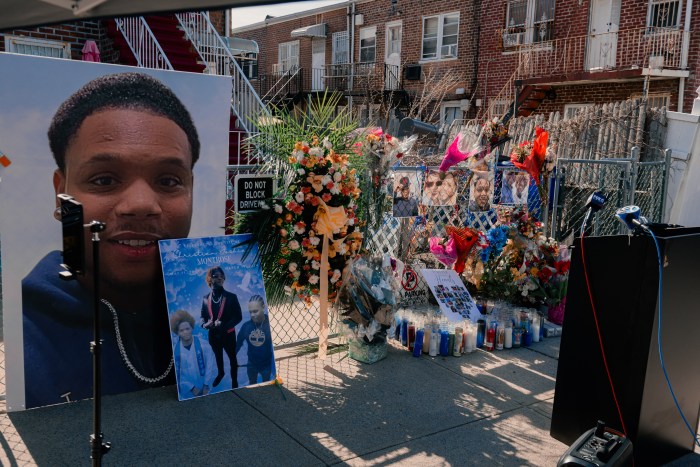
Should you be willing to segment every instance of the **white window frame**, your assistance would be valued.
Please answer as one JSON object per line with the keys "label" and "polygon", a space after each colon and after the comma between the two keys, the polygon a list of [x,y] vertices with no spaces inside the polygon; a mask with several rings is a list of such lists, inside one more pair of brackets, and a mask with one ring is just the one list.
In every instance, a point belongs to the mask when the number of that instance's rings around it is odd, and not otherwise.
{"label": "white window frame", "polygon": [[[452,59],[456,59],[458,55],[459,32],[460,18],[460,11],[435,15],[425,16],[422,19],[421,54],[421,62]],[[426,22],[431,19],[437,19],[438,23],[436,36],[435,38],[437,42],[435,56],[426,56],[424,51],[426,39]],[[457,33],[448,37],[456,36],[456,42],[453,44],[442,45],[445,38],[444,31],[445,18],[456,17],[457,21]],[[448,47],[448,52],[443,53],[443,47]],[[432,37],[427,39],[433,39]]]}
{"label": "white window frame", "polygon": [[489,105],[491,112],[491,117],[501,117],[508,111],[508,107],[513,104],[506,99],[493,99],[489,101]]}
{"label": "white window frame", "polygon": [[[648,28],[680,29],[681,25],[681,13],[683,9],[683,0],[649,0],[646,24]],[[667,5],[676,4],[676,17],[673,25],[659,26],[654,26],[654,22],[658,23],[659,22],[654,20],[655,14],[654,10],[656,6],[660,7],[665,4]]]}
{"label": "white window frame", "polygon": [[398,45],[398,49],[399,55],[401,54],[403,31],[402,24],[402,20],[386,23],[385,52],[385,59],[391,55],[392,51],[391,45],[390,30],[398,28],[399,32]]}
{"label": "white window frame", "polygon": [[440,126],[444,131],[448,131],[447,124],[447,115],[448,109],[456,109],[455,118],[452,120],[454,121],[458,120],[463,121],[464,117],[464,110],[462,109],[461,100],[455,101],[446,101],[441,103],[440,110]]}
{"label": "white window frame", "polygon": [[299,40],[282,43],[278,44],[278,71],[283,72],[293,71],[299,67]]}
{"label": "white window frame", "polygon": [[[361,28],[359,32],[359,63],[372,63],[376,62],[376,30],[377,30],[376,26],[371,26],[369,27]],[[363,52],[369,55],[371,50],[371,60],[367,59],[363,60]]]}
{"label": "white window frame", "polygon": [[[5,38],[5,52],[29,55],[67,59],[71,59],[70,43],[62,41],[32,38],[32,37],[8,35]],[[27,53],[27,48],[33,49],[32,51],[37,52],[42,49],[54,51],[55,53],[48,54],[44,53]]]}
{"label": "white window frame", "polygon": [[334,32],[332,38],[332,64],[343,64],[350,63],[349,50],[349,35],[347,31]]}
{"label": "white window frame", "polygon": [[573,118],[580,112],[585,109],[593,106],[593,104],[577,103],[572,103],[568,104],[565,104],[564,109],[563,116],[563,120],[568,120]]}
{"label": "white window frame", "polygon": [[[503,34],[503,43],[504,47],[513,47],[523,44],[547,42],[553,39],[553,29],[555,22],[555,0],[509,0],[506,6],[506,28]],[[521,4],[526,3],[525,22],[516,24],[511,15],[511,9],[517,4]],[[536,14],[539,3],[547,3],[551,5],[551,17],[544,18],[541,16],[537,19]],[[547,23],[545,29],[549,29],[542,38],[539,34],[540,24]]]}

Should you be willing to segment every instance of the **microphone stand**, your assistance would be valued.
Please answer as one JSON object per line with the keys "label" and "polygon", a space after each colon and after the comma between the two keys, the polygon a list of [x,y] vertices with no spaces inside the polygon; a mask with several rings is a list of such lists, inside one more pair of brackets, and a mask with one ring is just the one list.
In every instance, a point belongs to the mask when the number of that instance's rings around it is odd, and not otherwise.
{"label": "microphone stand", "polygon": [[99,263],[99,232],[104,231],[106,225],[98,221],[93,221],[88,225],[92,234],[93,256],[93,272],[94,312],[93,329],[94,339],[90,344],[90,350],[93,355],[93,432],[90,436],[91,454],[92,463],[93,467],[97,467],[101,466],[101,457],[108,452],[111,447],[111,443],[107,442],[103,442],[103,435],[101,431],[101,355],[103,341],[100,337],[101,328],[100,323]]}

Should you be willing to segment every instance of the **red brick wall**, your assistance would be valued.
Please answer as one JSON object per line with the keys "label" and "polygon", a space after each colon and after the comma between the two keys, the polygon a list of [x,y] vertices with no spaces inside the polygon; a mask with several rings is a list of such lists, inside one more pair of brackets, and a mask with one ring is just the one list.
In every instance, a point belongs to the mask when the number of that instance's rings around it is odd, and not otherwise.
{"label": "red brick wall", "polygon": [[[538,113],[548,114],[553,111],[563,113],[565,104],[593,104],[597,105],[625,100],[634,96],[640,96],[643,92],[643,81],[632,81],[634,82],[600,83],[587,85],[559,86],[555,88],[556,100],[547,99],[542,102],[538,109]],[[649,90],[650,94],[671,94],[670,103],[670,110],[676,109],[678,91],[676,78],[656,81],[650,81]]]}
{"label": "red brick wall", "polygon": [[4,35],[10,35],[25,36],[34,38],[61,41],[70,43],[71,54],[71,58],[79,61],[82,57],[82,48],[87,40],[95,40],[101,53],[101,61],[108,63],[118,63],[118,52],[114,49],[112,41],[107,35],[103,22],[98,20],[92,20],[90,21],[78,21],[70,23],[47,26],[31,29],[22,29],[10,31],[5,31],[4,34],[0,34],[0,51],[5,51]]}
{"label": "red brick wall", "polygon": [[[376,0],[369,2],[357,3],[355,13],[364,15],[364,24],[355,28],[354,61],[359,61],[359,29],[376,25],[376,63],[384,63],[386,40],[386,23],[402,20],[402,64],[419,63],[420,59],[422,35],[422,16],[460,11],[458,50],[458,58],[453,60],[423,62],[423,73],[434,67],[438,75],[448,68],[458,74],[460,84],[456,86],[465,88],[466,96],[471,95],[476,84],[474,79],[475,57],[472,52],[477,48],[478,40],[477,32],[478,24],[471,20],[474,16],[481,1],[455,2],[451,0],[434,0],[398,2],[397,8],[401,11],[391,14],[391,0]],[[323,22],[328,23],[328,34],[326,40],[326,64],[332,63],[332,39],[333,33],[347,30],[347,8],[343,7],[326,13],[266,25],[256,30],[234,33],[238,37],[255,40],[260,47],[259,68],[261,73],[270,71],[272,67],[278,60],[278,44],[294,40],[289,34],[295,29]],[[311,38],[299,38],[300,48],[300,66],[306,68],[311,66]],[[403,83],[408,90],[418,92],[422,87],[421,82],[408,82]],[[452,93],[447,99],[466,98]]]}

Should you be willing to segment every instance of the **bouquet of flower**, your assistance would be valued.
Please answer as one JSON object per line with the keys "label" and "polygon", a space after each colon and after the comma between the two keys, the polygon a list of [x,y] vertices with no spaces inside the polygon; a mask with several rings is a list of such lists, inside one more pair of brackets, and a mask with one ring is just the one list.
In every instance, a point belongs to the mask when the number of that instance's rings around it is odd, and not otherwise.
{"label": "bouquet of flower", "polygon": [[396,286],[389,257],[374,257],[368,260],[363,257],[357,257],[349,265],[343,277],[343,284],[338,293],[334,308],[340,315],[341,320],[347,326],[351,336],[356,339],[363,339],[367,343],[380,341],[386,339],[386,331],[392,325],[396,303],[395,296]]}
{"label": "bouquet of flower", "polygon": [[386,203],[391,199],[387,197],[386,185],[388,181],[390,169],[400,161],[412,148],[419,137],[415,135],[402,139],[397,138],[385,133],[379,127],[368,132],[363,139],[355,143],[355,153],[365,160],[368,176],[364,181],[365,203],[369,212],[367,216],[368,227],[378,227],[382,220],[383,214],[387,207]]}
{"label": "bouquet of flower", "polygon": [[359,252],[362,242],[362,235],[357,229],[356,206],[355,201],[360,195],[355,170],[349,168],[347,155],[336,153],[327,138],[320,142],[315,136],[309,144],[305,141],[297,142],[288,160],[295,172],[295,178],[289,186],[286,198],[274,202],[274,212],[278,215],[272,226],[275,234],[279,235],[281,244],[278,263],[286,269],[286,275],[292,283],[284,288],[289,293],[295,293],[309,304],[312,296],[319,294],[322,253],[322,236],[328,236],[328,253],[330,284],[329,297],[333,297],[342,284],[341,275],[347,261]]}
{"label": "bouquet of flower", "polygon": [[505,298],[517,303],[556,305],[562,301],[566,295],[570,257],[568,249],[553,239],[545,236],[542,229],[542,224],[528,215],[527,211],[521,209],[513,212],[510,218],[510,223],[497,226],[487,231],[478,244],[477,253],[471,259],[468,270],[468,279],[474,294],[497,298]]}
{"label": "bouquet of flower", "polygon": [[482,135],[492,148],[496,146],[502,141],[505,141],[508,135],[508,129],[498,117],[494,117],[493,119],[485,123],[482,128]]}

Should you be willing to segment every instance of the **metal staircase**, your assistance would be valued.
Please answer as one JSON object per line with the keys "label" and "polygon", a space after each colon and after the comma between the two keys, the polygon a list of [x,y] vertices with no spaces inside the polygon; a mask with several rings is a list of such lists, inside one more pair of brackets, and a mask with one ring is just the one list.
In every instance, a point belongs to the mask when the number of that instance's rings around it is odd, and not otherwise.
{"label": "metal staircase", "polygon": [[246,77],[229,48],[213,26],[206,12],[157,16],[122,18],[115,19],[113,32],[115,43],[120,49],[123,63],[148,68],[201,72],[231,77],[233,86],[231,101],[232,115],[230,124],[229,151],[229,164],[243,165],[257,162],[256,158],[248,153],[241,143],[248,135],[258,132],[258,118],[271,115]]}

